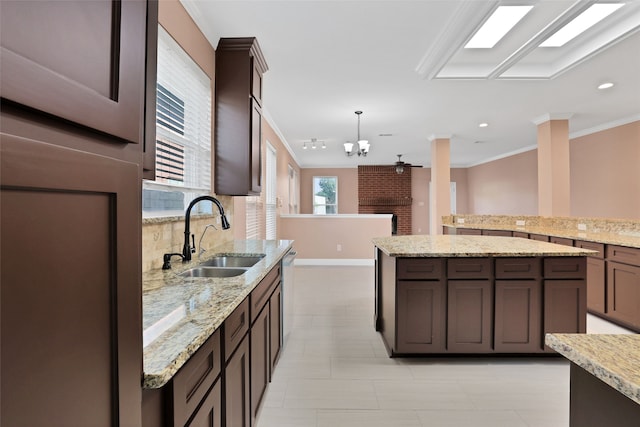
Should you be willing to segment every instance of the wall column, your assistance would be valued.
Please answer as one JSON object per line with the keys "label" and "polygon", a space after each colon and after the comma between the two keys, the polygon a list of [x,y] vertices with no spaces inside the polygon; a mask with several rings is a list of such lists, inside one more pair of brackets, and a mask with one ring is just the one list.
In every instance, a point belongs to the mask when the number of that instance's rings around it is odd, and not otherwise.
{"label": "wall column", "polygon": [[451,215],[450,208],[451,208],[450,197],[450,136],[442,137],[433,136],[429,138],[431,142],[431,181],[429,198],[430,198],[429,208],[430,216],[430,234],[435,235],[442,234],[442,216]]}
{"label": "wall column", "polygon": [[571,114],[548,114],[532,121],[537,125],[538,181],[538,216],[570,216],[570,160],[569,137],[569,127],[568,120]]}

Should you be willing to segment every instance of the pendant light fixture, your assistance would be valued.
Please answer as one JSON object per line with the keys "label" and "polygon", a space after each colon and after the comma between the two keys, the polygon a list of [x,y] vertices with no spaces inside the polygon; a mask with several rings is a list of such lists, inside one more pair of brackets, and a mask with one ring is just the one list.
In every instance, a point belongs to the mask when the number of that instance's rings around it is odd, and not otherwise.
{"label": "pendant light fixture", "polygon": [[354,111],[358,118],[357,138],[357,142],[358,146],[356,150],[354,147],[355,143],[349,142],[344,143],[345,152],[348,157],[352,157],[355,153],[356,155],[365,157],[369,151],[370,145],[368,141],[360,139],[360,116],[362,113],[362,111]]}

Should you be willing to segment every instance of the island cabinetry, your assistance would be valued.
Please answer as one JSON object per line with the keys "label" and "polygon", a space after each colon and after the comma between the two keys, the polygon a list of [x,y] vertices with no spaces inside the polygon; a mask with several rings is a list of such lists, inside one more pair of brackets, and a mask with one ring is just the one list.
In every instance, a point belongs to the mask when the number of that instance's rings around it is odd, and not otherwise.
{"label": "island cabinetry", "polygon": [[446,299],[446,283],[444,279],[444,260],[440,259],[400,258],[397,263],[397,271],[398,283],[397,294],[398,314],[397,319],[398,325],[397,332],[397,351],[404,353],[420,353],[441,352],[445,351]]}
{"label": "island cabinetry", "polygon": [[281,336],[280,329],[281,324],[280,317],[280,270],[278,266],[268,274],[252,292],[249,297],[251,308],[251,331],[250,335],[251,353],[251,420],[254,425],[267,386],[271,379],[272,368],[275,364],[275,359],[279,353]]}
{"label": "island cabinetry", "polygon": [[522,238],[529,239],[529,233],[518,231],[513,231],[513,237],[517,237]]}
{"label": "island cabinetry", "polygon": [[640,249],[624,247],[612,245],[607,245],[607,314],[623,324],[628,325],[636,329],[640,328]]}
{"label": "island cabinetry", "polygon": [[532,353],[540,350],[541,308],[542,285],[541,278],[541,258],[500,258],[495,261],[496,278],[495,287],[495,323],[494,348],[496,352],[506,353],[517,352]]}
{"label": "island cabinetry", "polygon": [[577,247],[598,251],[597,255],[588,256],[587,261],[587,307],[588,311],[597,314],[606,314],[606,269],[604,256],[605,256],[604,244],[594,242],[580,241],[576,240],[575,245]]}
{"label": "island cabinetry", "polygon": [[[586,261],[585,257],[559,257],[544,259],[544,279],[543,338],[545,333],[586,333]],[[547,352],[552,350],[545,346]]]}
{"label": "island cabinetry", "polygon": [[215,193],[227,195],[259,195],[261,190],[262,159],[261,130],[262,76],[268,69],[265,59],[255,38],[221,38],[216,49],[215,150]]}
{"label": "island cabinetry", "polygon": [[448,258],[447,266],[447,349],[452,352],[466,353],[482,353],[491,351],[492,347],[493,299],[493,267],[490,258]]}
{"label": "island cabinetry", "polygon": [[379,314],[377,325],[390,356],[429,354],[541,353],[548,351],[543,346],[544,333],[556,331],[578,333],[586,331],[586,260],[584,256],[516,257],[428,257],[416,258],[390,256],[379,250],[377,256],[379,270],[377,275],[378,285],[376,309]]}

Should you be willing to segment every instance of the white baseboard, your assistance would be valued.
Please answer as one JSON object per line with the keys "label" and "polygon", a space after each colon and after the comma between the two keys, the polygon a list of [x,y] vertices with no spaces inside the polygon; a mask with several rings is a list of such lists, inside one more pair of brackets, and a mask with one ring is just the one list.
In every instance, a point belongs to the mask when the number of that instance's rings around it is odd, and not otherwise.
{"label": "white baseboard", "polygon": [[374,266],[374,259],[304,259],[296,258],[293,265],[300,266],[321,266],[325,265],[328,266]]}

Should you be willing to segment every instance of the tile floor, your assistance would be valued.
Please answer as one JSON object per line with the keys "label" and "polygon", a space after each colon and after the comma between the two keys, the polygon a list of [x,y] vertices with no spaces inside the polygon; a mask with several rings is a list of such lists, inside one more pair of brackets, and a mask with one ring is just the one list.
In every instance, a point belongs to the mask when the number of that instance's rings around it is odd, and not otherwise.
{"label": "tile floor", "polygon": [[[387,356],[383,343],[373,327],[373,267],[349,266],[295,266],[295,275],[293,327],[265,397],[257,427],[472,427],[567,427],[569,410],[569,365],[564,358],[465,358],[392,359]],[[627,331],[589,315],[588,332],[607,333],[623,333]]]}

